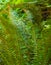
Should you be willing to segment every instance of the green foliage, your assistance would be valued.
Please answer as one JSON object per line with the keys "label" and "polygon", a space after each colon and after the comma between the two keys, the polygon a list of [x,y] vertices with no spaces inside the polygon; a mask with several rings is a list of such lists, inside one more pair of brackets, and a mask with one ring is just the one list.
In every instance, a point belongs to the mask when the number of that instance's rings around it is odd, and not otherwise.
{"label": "green foliage", "polygon": [[[46,8],[51,10],[51,7],[48,1],[49,0],[44,1],[46,0],[43,1],[44,0],[36,0],[38,1],[36,3],[35,0],[34,1],[34,3],[33,0],[27,1],[23,0],[16,0],[10,1],[12,0],[8,1],[10,0],[4,0],[4,2],[1,0],[0,3],[0,7],[1,5],[0,10],[0,65],[50,65],[51,63],[51,11],[50,14],[47,15],[49,15],[48,18],[47,17],[45,21],[43,18],[42,13],[42,8]],[[42,1],[44,2],[42,4]],[[33,1],[31,2],[29,1]]]}

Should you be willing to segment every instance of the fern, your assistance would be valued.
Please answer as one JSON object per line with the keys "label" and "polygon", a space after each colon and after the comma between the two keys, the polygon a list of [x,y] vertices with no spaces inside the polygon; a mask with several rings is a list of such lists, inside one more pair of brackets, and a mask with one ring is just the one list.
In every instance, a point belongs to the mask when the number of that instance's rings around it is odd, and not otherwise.
{"label": "fern", "polygon": [[[7,5],[5,8],[4,10],[4,8],[0,10],[0,64],[3,65],[49,65],[51,62],[50,63],[51,55],[51,39],[50,41],[51,35],[51,19],[48,18],[46,21],[42,20],[41,10],[40,6],[36,6],[38,5],[33,3],[33,4],[26,3],[28,4],[19,4],[15,6]],[[43,6],[46,7],[46,5]],[[50,16],[51,18],[51,15]]]}

